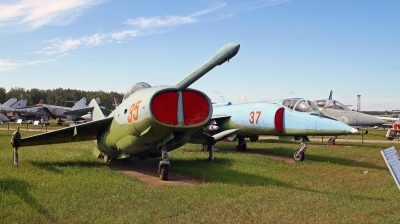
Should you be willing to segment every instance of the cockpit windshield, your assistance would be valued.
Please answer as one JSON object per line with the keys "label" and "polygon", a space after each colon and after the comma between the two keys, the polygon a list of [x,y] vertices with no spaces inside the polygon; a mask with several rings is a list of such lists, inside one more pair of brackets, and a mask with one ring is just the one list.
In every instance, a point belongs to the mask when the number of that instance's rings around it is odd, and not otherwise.
{"label": "cockpit windshield", "polygon": [[147,83],[143,82],[138,82],[140,83],[137,83],[131,86],[127,91],[124,96],[123,100],[127,99],[130,95],[137,91],[143,89],[152,87]]}
{"label": "cockpit windshield", "polygon": [[278,104],[282,104],[281,105],[293,110],[300,112],[317,113],[319,113],[319,111],[317,107],[310,101],[306,99],[300,98],[291,98],[289,99],[285,99],[278,102]]}
{"label": "cockpit windshield", "polygon": [[338,101],[334,100],[317,100],[316,103],[318,107],[331,108],[331,109],[346,110],[350,110],[350,109]]}

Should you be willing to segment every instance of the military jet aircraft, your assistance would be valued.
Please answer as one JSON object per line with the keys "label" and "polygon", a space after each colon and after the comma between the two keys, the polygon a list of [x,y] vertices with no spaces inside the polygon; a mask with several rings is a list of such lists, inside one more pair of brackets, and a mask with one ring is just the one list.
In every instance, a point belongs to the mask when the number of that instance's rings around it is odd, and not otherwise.
{"label": "military jet aircraft", "polygon": [[9,121],[9,118],[5,116],[5,115],[0,113],[0,124],[1,124],[5,121]]}
{"label": "military jet aircraft", "polygon": [[293,156],[295,161],[303,161],[305,157],[307,135],[319,136],[324,135],[343,135],[359,132],[357,130],[332,118],[319,113],[318,108],[308,100],[299,98],[294,98],[290,99],[286,99],[273,102],[262,102],[239,104],[233,105],[229,103],[221,104],[215,104],[213,108],[213,114],[209,123],[204,127],[205,133],[192,135],[189,142],[201,144],[206,147],[210,154],[209,159],[213,160],[212,150],[212,146],[215,142],[210,135],[217,136],[218,134],[229,135],[226,139],[230,141],[238,139],[237,151],[246,150],[246,142],[245,138],[249,138],[252,141],[257,141],[260,135],[291,136],[295,136],[299,138],[301,142],[301,148],[295,151]]}
{"label": "military jet aircraft", "polygon": [[16,100],[18,99],[14,97],[12,98],[11,98],[7,101],[4,103],[0,105],[0,110],[3,111],[7,109],[13,109],[22,108],[26,107],[27,101],[27,99],[23,97],[19,100]]}
{"label": "military jet aircraft", "polygon": [[338,101],[332,99],[332,90],[328,99],[317,100],[311,101],[319,108],[320,112],[324,114],[332,117],[346,124],[355,128],[359,128],[371,126],[371,127],[381,125],[386,122],[374,116],[351,110],[349,108]]}
{"label": "military jet aircraft", "polygon": [[168,152],[186,144],[190,136],[209,122],[212,114],[212,106],[209,97],[198,90],[187,88],[193,83],[216,66],[228,61],[238,53],[240,47],[239,43],[230,43],[218,50],[210,59],[179,82],[172,86],[158,86],[152,87],[148,84],[141,82],[134,85],[127,91],[122,102],[106,119],[94,99],[88,106],[93,107],[92,114],[93,121],[33,136],[22,138],[18,129],[13,133],[11,141],[14,149],[14,165],[18,165],[18,148],[28,146],[94,140],[97,146],[94,152],[97,156],[103,155],[106,162],[110,162],[113,159],[123,159],[129,157],[138,157],[142,159],[163,156],[159,164],[159,171],[160,179],[167,180],[170,163],[168,159]]}
{"label": "military jet aircraft", "polygon": [[22,117],[28,119],[35,118],[39,118],[43,116],[56,119],[57,118],[66,118],[73,121],[83,119],[79,116],[71,115],[65,115],[64,113],[68,111],[85,108],[86,106],[86,98],[84,97],[78,101],[73,107],[66,107],[46,104],[42,104],[41,106],[28,107],[15,109],[9,109],[5,111],[8,113],[12,113],[14,117],[16,114],[18,117]]}
{"label": "military jet aircraft", "polygon": [[0,111],[8,118],[15,117],[13,116],[17,115],[12,112],[9,112],[9,110],[25,108],[27,103],[27,99],[23,97],[19,100],[16,99],[18,98],[11,98],[7,101],[4,104],[0,105]]}

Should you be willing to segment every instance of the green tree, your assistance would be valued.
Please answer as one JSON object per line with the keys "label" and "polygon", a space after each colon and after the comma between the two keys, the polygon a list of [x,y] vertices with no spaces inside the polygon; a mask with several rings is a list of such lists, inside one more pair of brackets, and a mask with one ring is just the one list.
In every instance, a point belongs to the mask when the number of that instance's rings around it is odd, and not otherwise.
{"label": "green tree", "polygon": [[7,98],[6,89],[2,87],[0,87],[0,103],[3,103],[7,101],[8,100]]}

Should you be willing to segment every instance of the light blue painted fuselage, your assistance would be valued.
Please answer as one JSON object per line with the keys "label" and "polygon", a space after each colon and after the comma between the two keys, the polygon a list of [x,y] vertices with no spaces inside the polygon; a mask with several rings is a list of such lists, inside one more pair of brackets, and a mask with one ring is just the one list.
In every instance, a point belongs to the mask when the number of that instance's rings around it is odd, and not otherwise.
{"label": "light blue painted fuselage", "polygon": [[[248,137],[262,135],[280,135],[284,136],[303,135],[340,135],[351,134],[353,129],[349,126],[336,120],[329,118],[318,113],[308,112],[301,112],[285,107],[278,103],[262,102],[255,103],[250,103],[222,106],[224,105],[217,105],[213,107],[213,114],[212,119],[215,119],[221,131],[229,129],[238,129],[236,136]],[[279,116],[278,110],[282,110]]]}

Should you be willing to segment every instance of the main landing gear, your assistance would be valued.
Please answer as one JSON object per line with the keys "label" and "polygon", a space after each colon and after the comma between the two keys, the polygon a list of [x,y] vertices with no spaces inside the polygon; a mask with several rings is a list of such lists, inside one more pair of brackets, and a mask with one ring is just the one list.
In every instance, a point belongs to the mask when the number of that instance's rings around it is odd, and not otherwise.
{"label": "main landing gear", "polygon": [[236,147],[236,151],[246,151],[246,141],[244,137],[237,137],[238,141],[238,145]]}
{"label": "main landing gear", "polygon": [[328,140],[328,145],[337,145],[339,144],[334,141],[337,139],[337,136],[335,136],[331,138]]}
{"label": "main landing gear", "polygon": [[306,148],[306,144],[305,141],[306,141],[305,137],[301,136],[300,135],[299,140],[300,138],[301,148],[295,151],[293,157],[296,162],[299,162],[304,161]]}
{"label": "main landing gear", "polygon": [[214,161],[213,150],[213,145],[211,144],[209,145],[202,145],[202,147],[201,151],[205,151],[205,150],[209,152],[209,156],[208,160],[213,161]]}
{"label": "main landing gear", "polygon": [[163,160],[159,162],[159,165],[158,172],[161,180],[167,181],[168,179],[168,175],[170,166],[170,162],[168,159],[168,155],[167,146],[165,145],[163,145],[161,149],[162,158]]}

